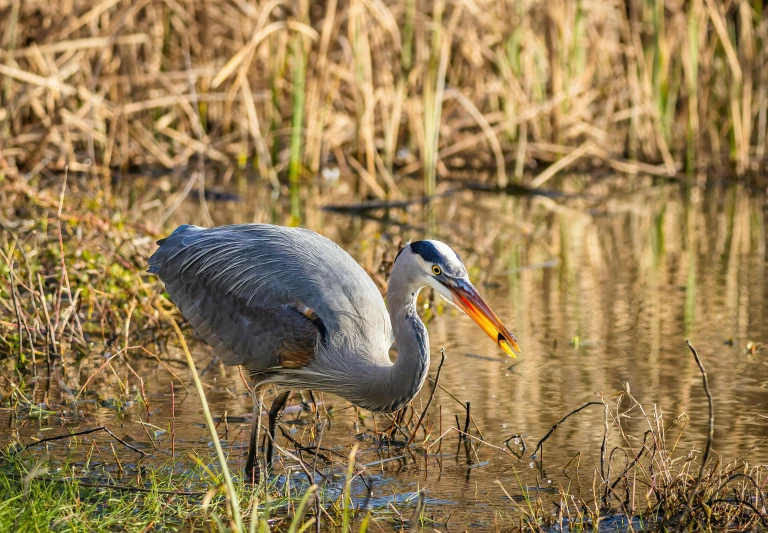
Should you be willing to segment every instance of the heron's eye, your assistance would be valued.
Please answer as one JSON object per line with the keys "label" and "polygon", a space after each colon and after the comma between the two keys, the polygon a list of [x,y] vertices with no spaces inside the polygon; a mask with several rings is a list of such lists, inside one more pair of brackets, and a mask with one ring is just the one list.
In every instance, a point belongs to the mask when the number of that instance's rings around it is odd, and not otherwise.
{"label": "heron's eye", "polygon": [[432,270],[433,274],[437,276],[438,276],[442,274],[442,272],[441,268],[437,265],[433,265]]}

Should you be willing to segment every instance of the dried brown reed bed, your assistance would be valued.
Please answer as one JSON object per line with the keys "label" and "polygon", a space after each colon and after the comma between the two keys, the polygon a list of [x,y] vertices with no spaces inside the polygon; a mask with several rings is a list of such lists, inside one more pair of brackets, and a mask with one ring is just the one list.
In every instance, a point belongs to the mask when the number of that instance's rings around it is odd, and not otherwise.
{"label": "dried brown reed bed", "polygon": [[104,174],[136,166],[182,167],[196,154],[229,166],[251,165],[276,186],[285,173],[294,187],[316,176],[330,156],[359,178],[360,190],[381,198],[400,196],[398,180],[404,175],[424,173],[426,193],[435,191],[437,174],[448,176],[458,169],[489,168],[498,186],[523,179],[538,187],[563,168],[583,159],[627,173],[650,172],[663,175],[714,168],[745,175],[765,164],[768,92],[768,19],[760,1],[734,0],[575,2],[438,2],[359,0],[312,5],[306,0],[287,2],[121,0],[44,2],[1,0],[0,5],[0,130],[3,139],[0,172],[29,179],[42,169],[73,169]]}

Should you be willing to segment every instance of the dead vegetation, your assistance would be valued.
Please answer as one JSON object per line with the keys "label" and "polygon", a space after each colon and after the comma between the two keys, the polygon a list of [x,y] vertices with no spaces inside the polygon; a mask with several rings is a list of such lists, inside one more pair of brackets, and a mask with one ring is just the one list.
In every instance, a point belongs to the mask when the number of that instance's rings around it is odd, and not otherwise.
{"label": "dead vegetation", "polygon": [[[440,367],[423,394],[430,395],[422,413],[415,403],[391,417],[370,417],[349,453],[325,445],[324,435],[340,413],[330,413],[326,404],[307,405],[298,416],[307,420],[298,433],[280,424],[284,444],[278,445],[281,467],[298,475],[293,484],[281,484],[277,477],[255,490],[222,478],[211,454],[194,455],[192,464],[182,467],[183,472],[201,471],[200,477],[172,475],[176,467],[190,461],[183,456],[167,458],[167,445],[133,447],[102,426],[9,447],[0,463],[0,482],[10,494],[30,492],[35,495],[35,513],[28,513],[16,496],[10,500],[26,524],[58,520],[69,500],[84,501],[76,520],[97,526],[114,522],[132,506],[140,509],[139,513],[129,512],[131,523],[146,528],[160,519],[214,531],[243,531],[250,520],[263,531],[278,530],[288,525],[331,531],[369,530],[369,526],[447,529],[452,515],[440,506],[428,507],[423,492],[396,505],[373,509],[369,504],[379,468],[393,461],[420,472],[425,480],[442,478],[444,466],[466,464],[467,477],[487,463],[488,453],[502,452],[505,469],[518,482],[496,482],[503,503],[494,503],[487,519],[490,526],[502,531],[768,531],[765,495],[766,464],[750,464],[746,454],[727,462],[712,451],[714,420],[712,398],[702,360],[690,346],[700,369],[710,410],[702,452],[699,446],[683,447],[684,435],[697,425],[684,413],[669,421],[659,406],[639,403],[628,388],[609,398],[602,396],[567,415],[539,440],[532,453],[523,439],[512,437],[502,444],[488,440],[474,420],[467,402],[465,420],[442,420],[443,404],[429,411],[436,389],[459,401],[439,383]],[[598,416],[605,421],[601,448],[580,450],[566,465],[553,464],[544,454],[547,439],[562,426],[579,423],[570,416]],[[71,438],[103,431],[128,450],[146,457],[146,465],[122,464],[113,446],[111,458],[104,459],[95,441],[76,444]],[[230,469],[239,463],[233,447],[239,436],[229,434],[225,415],[217,424],[209,420],[210,429],[228,450]],[[23,393],[18,390],[4,402],[18,412],[24,411]],[[68,443],[66,450],[53,447],[41,460],[31,453],[58,442]],[[88,467],[95,447],[100,458],[98,466]],[[368,493],[351,498],[352,483]],[[103,505],[108,497],[107,514],[88,510]],[[628,430],[637,420],[646,427],[640,431]],[[0,512],[0,524],[14,516]],[[88,451],[84,462],[75,458]],[[600,463],[590,467],[590,456]],[[346,479],[340,486],[333,480]]]}
{"label": "dead vegetation", "polygon": [[[602,397],[574,411],[561,421],[591,405],[604,406],[605,429],[599,467],[588,481],[592,488],[592,501],[573,489],[582,485],[580,469],[581,452],[561,469],[573,483],[559,488],[558,499],[553,501],[556,511],[550,514],[543,512],[547,507],[540,497],[522,487],[527,506],[519,505],[520,529],[539,530],[542,523],[558,531],[597,530],[602,522],[610,530],[633,531],[764,531],[768,529],[768,511],[763,490],[766,480],[766,464],[750,464],[745,455],[725,463],[722,457],[711,457],[714,435],[714,411],[712,395],[702,360],[692,345],[687,344],[701,372],[704,389],[709,406],[709,416],[703,452],[696,447],[680,449],[679,444],[691,421],[685,412],[668,421],[658,405],[643,405],[630,393],[629,386],[620,394],[611,399]],[[632,419],[643,421],[647,428],[641,436],[626,431]],[[551,432],[538,443],[532,457],[538,460],[542,475],[545,469],[542,445]],[[620,445],[608,450],[605,444],[610,433],[618,433]],[[535,455],[541,449],[541,458]]]}
{"label": "dead vegetation", "polygon": [[317,177],[327,165],[357,176],[360,191],[382,199],[400,197],[400,178],[423,174],[425,192],[434,193],[438,176],[462,175],[484,168],[489,180],[500,187],[517,180],[539,187],[562,169],[579,161],[610,167],[619,172],[669,175],[713,169],[743,176],[765,165],[768,97],[768,17],[760,1],[741,0],[540,2],[332,0],[322,5],[303,0],[289,2],[120,0],[44,2],[1,0],[0,5],[0,149],[0,174],[29,182],[41,172],[69,169],[107,176],[117,170],[162,166],[171,169],[185,166],[197,155],[230,169],[251,167],[275,186],[287,181],[294,188]]}

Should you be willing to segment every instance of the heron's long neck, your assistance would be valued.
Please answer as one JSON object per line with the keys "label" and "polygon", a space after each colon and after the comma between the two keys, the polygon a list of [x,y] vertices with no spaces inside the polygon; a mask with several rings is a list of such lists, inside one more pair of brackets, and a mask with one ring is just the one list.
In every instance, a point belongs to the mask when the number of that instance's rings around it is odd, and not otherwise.
{"label": "heron's long neck", "polygon": [[398,356],[395,364],[387,369],[385,392],[388,404],[380,410],[391,411],[404,407],[418,393],[427,377],[430,360],[429,340],[426,328],[418,316],[416,309],[416,298],[421,286],[403,273],[395,269],[390,280],[387,298],[390,317],[397,346]]}

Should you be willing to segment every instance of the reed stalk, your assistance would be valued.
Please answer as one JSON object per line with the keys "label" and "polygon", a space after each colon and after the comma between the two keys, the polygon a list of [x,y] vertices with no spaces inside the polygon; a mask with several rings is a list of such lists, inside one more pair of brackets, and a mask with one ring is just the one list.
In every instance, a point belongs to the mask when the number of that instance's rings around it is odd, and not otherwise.
{"label": "reed stalk", "polygon": [[220,441],[213,419],[210,412],[203,387],[193,359],[180,328],[174,319],[163,308],[158,307],[159,311],[173,327],[184,353],[198,394],[208,430],[212,439],[224,478],[224,484],[229,505],[235,533],[244,533],[245,531],[237,493],[234,484]]}
{"label": "reed stalk", "polygon": [[342,532],[347,533],[352,530],[350,528],[352,517],[351,486],[353,479],[355,459],[357,453],[358,445],[353,445],[348,457],[345,483],[342,495],[342,507],[341,511],[342,515]]}
{"label": "reed stalk", "polygon": [[432,15],[432,29],[431,52],[424,94],[424,144],[423,153],[424,175],[424,195],[431,196],[436,192],[438,149],[440,134],[440,128],[448,65],[454,33],[461,16],[463,4],[455,5],[445,32],[442,23],[445,6],[444,0],[438,0],[434,3]]}
{"label": "reed stalk", "polygon": [[[2,44],[7,52],[12,52],[16,47],[19,13],[21,0],[14,0],[10,10],[5,40]],[[2,101],[0,101],[0,105],[4,107],[9,105],[13,85],[12,78],[9,77],[4,80],[3,85]],[[9,117],[0,117],[0,132],[6,138],[9,136],[10,128],[8,121]]]}
{"label": "reed stalk", "polygon": [[685,169],[686,173],[693,174],[695,167],[696,143],[699,134],[698,111],[699,51],[700,22],[702,9],[701,0],[692,0],[688,15],[687,24],[688,41],[687,46],[687,64],[685,70],[685,75],[687,90],[688,114],[686,128],[686,146]]}
{"label": "reed stalk", "polygon": [[[303,123],[306,89],[306,62],[304,48],[304,39],[302,33],[294,33],[292,37],[293,70],[293,111],[292,116],[289,169],[288,175],[290,188],[292,223],[298,225],[301,220],[301,213],[299,192],[303,159],[302,149],[303,131]],[[308,16],[308,0],[303,0],[301,11],[303,17]]]}
{"label": "reed stalk", "polygon": [[306,104],[307,114],[307,123],[305,141],[305,163],[311,173],[316,173],[320,170],[321,160],[323,133],[327,123],[329,109],[328,102],[338,84],[328,70],[328,52],[335,25],[338,4],[337,0],[330,0],[325,7],[325,14],[322,26],[316,65],[311,70],[309,79],[307,83],[308,93]]}

